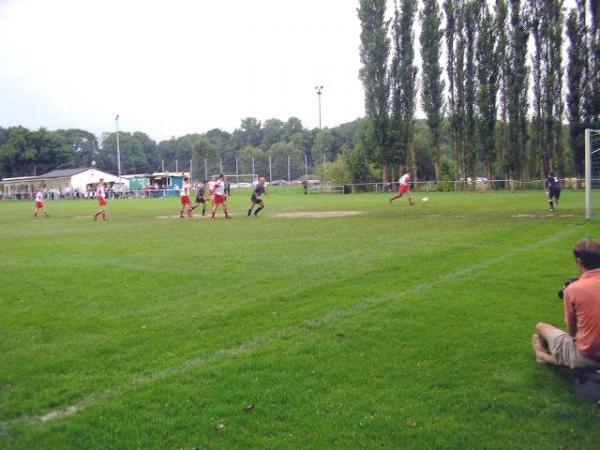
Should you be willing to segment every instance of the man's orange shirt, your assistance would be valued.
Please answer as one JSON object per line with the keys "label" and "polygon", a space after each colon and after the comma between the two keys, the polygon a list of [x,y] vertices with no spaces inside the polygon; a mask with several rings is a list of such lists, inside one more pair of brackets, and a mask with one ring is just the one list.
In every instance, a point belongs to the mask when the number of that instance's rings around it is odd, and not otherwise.
{"label": "man's orange shirt", "polygon": [[573,283],[566,288],[565,293],[565,320],[567,324],[569,334],[575,337],[577,346],[580,352],[586,356],[600,361],[600,269],[595,269],[584,272],[578,281]]}

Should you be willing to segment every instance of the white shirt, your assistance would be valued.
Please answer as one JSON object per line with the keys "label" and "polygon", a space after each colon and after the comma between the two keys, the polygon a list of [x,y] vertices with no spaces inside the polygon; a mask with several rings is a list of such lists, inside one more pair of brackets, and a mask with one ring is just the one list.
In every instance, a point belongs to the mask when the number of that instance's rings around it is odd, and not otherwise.
{"label": "white shirt", "polygon": [[219,180],[215,182],[214,187],[214,193],[217,195],[223,196],[225,193],[225,189],[224,182],[220,180]]}
{"label": "white shirt", "polygon": [[42,202],[44,198],[43,193],[41,192],[37,192],[36,194],[35,201],[38,202]]}
{"label": "white shirt", "polygon": [[98,185],[97,188],[96,193],[96,197],[104,199],[105,197],[105,190],[103,185]]}
{"label": "white shirt", "polygon": [[406,186],[409,184],[410,180],[410,175],[407,173],[406,172],[399,180],[399,184],[402,185]]}
{"label": "white shirt", "polygon": [[190,191],[191,187],[190,183],[185,183],[182,187],[180,193],[180,197],[189,196]]}

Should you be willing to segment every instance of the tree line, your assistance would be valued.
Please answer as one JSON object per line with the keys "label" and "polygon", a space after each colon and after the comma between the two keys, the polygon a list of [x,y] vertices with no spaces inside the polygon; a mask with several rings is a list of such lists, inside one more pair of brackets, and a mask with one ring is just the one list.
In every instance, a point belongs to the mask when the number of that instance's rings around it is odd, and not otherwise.
{"label": "tree line", "polygon": [[[412,169],[414,178],[436,180],[475,177],[532,179],[554,171],[560,176],[583,175],[584,128],[600,128],[600,0],[577,0],[577,6],[566,12],[563,0],[394,0],[394,9],[388,17],[387,0],[360,0],[357,12],[361,26],[359,58],[362,64],[359,74],[365,93],[365,117],[336,127],[321,129],[306,129],[298,118],[261,120],[245,117],[233,132],[216,129],[155,142],[144,132],[120,132],[121,167],[124,174],[187,170],[193,160],[193,173],[250,173],[252,169],[267,176],[266,167],[273,168],[272,178],[298,177],[305,173],[326,174],[329,181],[358,183],[392,179],[406,166]],[[22,127],[0,128],[0,177],[40,174],[57,168],[88,167],[94,161],[99,169],[117,173],[116,133],[103,133],[98,137],[85,130],[28,130]],[[415,113],[419,105],[426,118],[416,120]],[[415,67],[416,51],[420,51],[421,67]],[[417,21],[421,27],[417,45],[415,31]],[[563,59],[563,48],[569,50]]]}
{"label": "tree line", "polygon": [[[563,176],[583,174],[584,143],[583,129],[600,127],[600,2],[596,0],[577,0],[577,6],[566,12],[563,0],[500,0],[490,1],[468,0],[395,0],[392,18],[387,19],[387,0],[361,0],[357,12],[361,24],[360,75],[365,91],[366,126],[359,150],[365,159],[380,166],[383,180],[388,178],[388,169],[397,166],[408,166],[416,176],[421,169],[415,149],[415,110],[419,100],[426,117],[435,180],[448,175],[456,179],[485,175],[489,178],[512,177],[525,180],[555,171]],[[415,65],[415,24],[417,16],[420,23],[419,43],[422,63],[419,71]],[[562,60],[565,44],[568,48],[567,61]],[[441,67],[444,49],[447,67]]]}

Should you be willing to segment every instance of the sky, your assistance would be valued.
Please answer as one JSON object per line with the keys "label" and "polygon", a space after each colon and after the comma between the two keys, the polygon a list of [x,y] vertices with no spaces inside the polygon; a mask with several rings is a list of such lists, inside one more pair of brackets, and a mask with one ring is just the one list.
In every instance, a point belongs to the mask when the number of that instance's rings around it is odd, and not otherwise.
{"label": "sky", "polygon": [[[319,126],[318,98],[314,86],[322,86],[322,127],[332,127],[364,116],[364,92],[358,74],[359,68],[360,24],[356,14],[357,0],[0,0],[0,127],[21,125],[33,129],[81,128],[97,134],[116,130],[115,116],[119,113],[119,128],[125,131],[143,131],[157,140],[220,128],[230,132],[239,126],[242,118],[255,117],[262,121],[275,117],[284,121],[293,116],[300,118],[306,128]],[[565,0],[565,7],[573,6],[576,0]]]}
{"label": "sky", "polygon": [[119,113],[119,128],[126,131],[142,131],[159,140],[194,132],[205,132],[215,127],[232,132],[244,117],[287,119],[292,116],[300,118],[306,128],[318,127],[318,99],[314,86],[322,86],[322,125],[332,127],[364,115],[364,95],[358,75],[360,26],[356,13],[357,2],[349,0],[219,0],[145,0],[0,0],[0,127],[22,125],[29,128],[83,128],[96,134],[116,129],[115,116]]}

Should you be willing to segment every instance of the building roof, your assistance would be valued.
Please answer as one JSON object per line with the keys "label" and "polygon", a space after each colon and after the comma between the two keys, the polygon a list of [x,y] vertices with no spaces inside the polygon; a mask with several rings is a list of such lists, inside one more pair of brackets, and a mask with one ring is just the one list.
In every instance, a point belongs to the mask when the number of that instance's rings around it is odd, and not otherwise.
{"label": "building roof", "polygon": [[63,178],[72,176],[90,169],[91,168],[75,168],[71,169],[66,169],[54,170],[41,175],[37,178],[49,179],[47,178]]}

